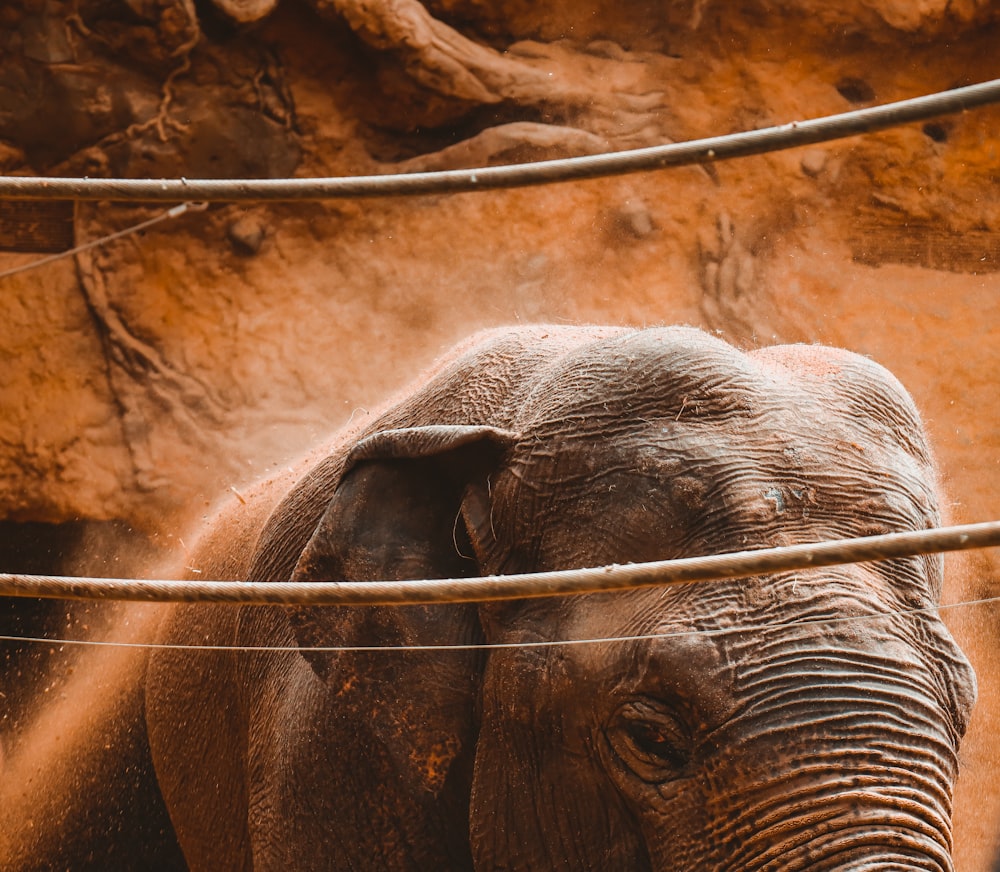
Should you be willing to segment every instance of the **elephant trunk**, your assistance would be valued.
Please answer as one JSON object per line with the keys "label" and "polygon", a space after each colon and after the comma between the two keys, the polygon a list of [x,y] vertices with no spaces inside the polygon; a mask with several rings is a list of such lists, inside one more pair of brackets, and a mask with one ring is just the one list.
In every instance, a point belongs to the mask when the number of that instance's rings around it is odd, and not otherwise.
{"label": "elephant trunk", "polygon": [[781,822],[763,826],[760,834],[720,859],[719,868],[751,871],[780,868],[784,872],[796,870],[908,870],[933,870],[937,872],[951,872],[950,839],[946,821],[929,821],[925,808],[899,791],[896,796],[873,797],[869,787],[840,792],[826,803],[813,805],[807,813],[786,815]]}
{"label": "elephant trunk", "polygon": [[870,636],[864,643],[813,645],[807,655],[800,644],[775,645],[768,661],[742,674],[744,713],[712,739],[719,743],[709,780],[715,788],[707,806],[717,802],[737,814],[709,814],[709,843],[721,847],[716,868],[732,870],[801,870],[890,869],[951,870],[951,788],[957,774],[958,735],[946,685],[930,670],[912,668],[919,655],[907,644],[883,638],[874,646]]}

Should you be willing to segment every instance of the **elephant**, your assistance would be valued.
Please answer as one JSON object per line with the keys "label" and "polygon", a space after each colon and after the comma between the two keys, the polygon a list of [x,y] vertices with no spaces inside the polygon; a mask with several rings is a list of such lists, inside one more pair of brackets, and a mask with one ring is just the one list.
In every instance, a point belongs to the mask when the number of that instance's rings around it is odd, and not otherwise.
{"label": "elephant", "polygon": [[[473,603],[393,606],[178,605],[163,622],[146,675],[146,717],[156,776],[190,869],[459,870],[952,870],[950,818],[959,747],[975,698],[975,674],[937,615],[944,562],[936,555],[634,591]],[[533,326],[490,329],[467,340],[376,413],[220,509],[191,555],[189,578],[275,581],[465,578],[658,560],[935,527],[940,524],[935,466],[914,401],[887,370],[860,354],[809,344],[740,349],[693,327]]]}

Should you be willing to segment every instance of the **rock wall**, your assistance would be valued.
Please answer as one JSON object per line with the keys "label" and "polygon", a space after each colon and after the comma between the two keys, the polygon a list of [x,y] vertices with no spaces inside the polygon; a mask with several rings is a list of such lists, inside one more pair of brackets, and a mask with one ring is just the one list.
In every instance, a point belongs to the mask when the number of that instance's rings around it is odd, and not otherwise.
{"label": "rock wall", "polygon": [[[954,522],[998,519],[1000,236],[996,133],[1000,108],[986,108],[864,137],[708,166],[530,189],[439,197],[287,205],[211,206],[40,268],[1,278],[5,316],[0,323],[0,520],[59,523],[76,519],[125,523],[173,551],[183,550],[183,527],[224,490],[237,488],[384,398],[452,342],[479,327],[523,321],[697,324],[744,345],[821,341],[867,353],[894,371],[913,393],[931,430]],[[367,0],[75,0],[18,0],[0,9],[0,172],[104,176],[268,177],[360,174],[484,165],[663,143],[817,117],[994,77],[1000,6],[987,2],[856,0],[842,4],[633,0],[535,3],[518,0]],[[955,821],[959,870],[986,869],[1000,815],[990,778],[998,762],[988,734],[998,697],[995,608],[950,611],[949,620],[978,667],[982,700],[969,742]],[[0,272],[27,264],[69,228],[79,244],[162,214],[162,207],[83,202],[50,206],[50,224],[25,206],[5,205],[0,220]],[[950,602],[1000,593],[996,555],[983,552],[950,562]]]}

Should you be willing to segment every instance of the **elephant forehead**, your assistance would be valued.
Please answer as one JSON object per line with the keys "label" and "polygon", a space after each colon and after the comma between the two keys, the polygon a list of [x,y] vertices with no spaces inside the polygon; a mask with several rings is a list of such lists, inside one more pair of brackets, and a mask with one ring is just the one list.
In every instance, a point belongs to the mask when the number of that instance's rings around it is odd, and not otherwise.
{"label": "elephant forehead", "polygon": [[518,413],[518,428],[532,440],[581,437],[587,440],[615,437],[643,422],[717,429],[750,430],[764,447],[796,439],[800,450],[812,441],[850,446],[866,442],[904,450],[921,463],[931,463],[918,415],[907,393],[890,373],[872,361],[850,352],[818,346],[776,346],[746,354],[700,331],[673,327],[639,331],[608,337],[576,346],[539,372]]}
{"label": "elephant forehead", "polygon": [[592,418],[605,420],[642,413],[678,414],[682,407],[699,410],[704,414],[752,413],[753,399],[761,381],[760,374],[749,358],[731,346],[696,330],[675,327],[640,331],[581,345],[555,360],[548,369],[539,373],[535,385],[524,402],[520,424],[526,429],[542,429]]}
{"label": "elephant forehead", "polygon": [[646,420],[608,436],[558,438],[526,444],[523,453],[513,459],[508,478],[497,480],[500,516],[508,509],[518,546],[532,551],[532,565],[553,569],[618,562],[637,562],[923,528],[936,522],[936,502],[931,472],[904,450],[830,421],[826,427],[804,426],[792,413],[740,426]]}
{"label": "elephant forehead", "polygon": [[[566,360],[541,380],[523,409],[519,428],[524,437],[512,464],[523,480],[554,484],[565,489],[587,489],[596,478],[618,473],[661,480],[684,479],[675,490],[681,495],[730,481],[737,485],[756,470],[771,478],[828,483],[849,496],[851,486],[894,480],[923,491],[934,478],[919,422],[902,388],[878,367],[851,354],[800,350],[751,358],[700,333],[692,338],[684,331],[685,342],[664,339],[659,349],[648,336],[643,343],[619,341],[614,351]],[[764,489],[778,508],[797,497],[793,489]],[[819,368],[814,357],[830,364]]]}
{"label": "elephant forehead", "polygon": [[779,383],[794,383],[800,391],[809,392],[820,398],[825,404],[837,409],[848,419],[863,424],[865,429],[890,438],[920,462],[930,463],[930,456],[919,415],[908,393],[889,371],[869,359],[845,350],[820,346],[790,345],[759,349],[750,355],[761,374]]}

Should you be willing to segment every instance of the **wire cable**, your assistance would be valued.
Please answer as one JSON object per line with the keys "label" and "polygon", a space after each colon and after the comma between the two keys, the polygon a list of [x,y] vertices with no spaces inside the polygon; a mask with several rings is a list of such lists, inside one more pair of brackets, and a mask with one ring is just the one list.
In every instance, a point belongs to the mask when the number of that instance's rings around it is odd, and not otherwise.
{"label": "wire cable", "polygon": [[250,604],[313,605],[402,605],[493,601],[600,593],[748,577],[777,572],[915,556],[922,554],[1000,546],[1000,521],[888,534],[647,563],[515,575],[474,578],[359,582],[314,581],[302,582],[171,581],[0,574],[0,596],[49,598],[75,600],[116,600],[142,602],[205,602]]}
{"label": "wire cable", "polygon": [[0,279],[31,270],[105,244],[111,241],[140,232],[166,220],[178,217],[188,211],[204,211],[207,207],[207,203],[186,202],[168,209],[156,216],[121,230],[79,245],[61,252],[53,254],[7,270],[0,272]]}
{"label": "wire cable", "polygon": [[102,639],[70,639],[5,635],[0,635],[0,641],[91,647],[256,653],[286,653],[290,652],[347,653],[435,652],[543,648],[650,641],[698,636],[715,636],[751,631],[758,633],[807,626],[819,626],[826,627],[846,623],[854,625],[897,617],[914,616],[1000,603],[1000,596],[919,608],[894,610],[866,615],[857,615],[779,622],[743,627],[737,625],[726,627],[579,639],[447,644],[400,645],[289,646],[188,644],[155,642],[131,642]]}
{"label": "wire cable", "polygon": [[126,201],[184,201],[223,202],[298,201],[374,197],[396,197],[483,191],[584,180],[750,156],[877,131],[1000,102],[1000,78],[916,98],[778,126],[679,143],[602,154],[478,169],[371,176],[285,179],[96,179],[92,178],[0,177],[0,199],[60,199]]}

